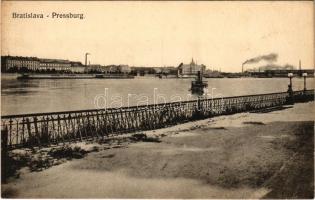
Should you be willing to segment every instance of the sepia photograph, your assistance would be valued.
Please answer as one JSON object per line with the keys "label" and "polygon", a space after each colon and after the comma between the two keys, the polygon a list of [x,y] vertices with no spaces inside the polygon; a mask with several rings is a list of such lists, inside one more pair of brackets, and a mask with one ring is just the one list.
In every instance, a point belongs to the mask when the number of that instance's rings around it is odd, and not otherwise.
{"label": "sepia photograph", "polygon": [[314,194],[314,26],[314,1],[67,1],[3,0],[1,4],[1,197],[21,199],[236,199],[314,199]]}

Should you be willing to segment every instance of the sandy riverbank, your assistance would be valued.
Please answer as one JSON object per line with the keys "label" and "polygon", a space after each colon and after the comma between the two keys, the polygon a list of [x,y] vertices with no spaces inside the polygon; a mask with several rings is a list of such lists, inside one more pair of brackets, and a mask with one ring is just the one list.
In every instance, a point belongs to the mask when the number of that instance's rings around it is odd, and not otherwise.
{"label": "sandy riverbank", "polygon": [[159,142],[139,142],[133,143],[123,142],[117,147],[90,153],[82,159],[67,162],[40,172],[25,172],[17,179],[13,179],[2,185],[2,192],[9,197],[22,198],[264,198],[312,198],[314,190],[313,178],[314,172],[314,147],[313,143],[314,129],[314,102],[302,104],[297,104],[290,108],[266,113],[243,113],[198,121],[158,130],[145,132],[149,136],[159,138]]}

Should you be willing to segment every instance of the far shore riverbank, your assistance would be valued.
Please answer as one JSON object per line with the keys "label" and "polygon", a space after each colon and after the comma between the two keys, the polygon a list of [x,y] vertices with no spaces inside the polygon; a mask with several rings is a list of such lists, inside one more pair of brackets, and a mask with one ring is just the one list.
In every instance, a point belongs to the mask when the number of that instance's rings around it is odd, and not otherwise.
{"label": "far shore riverbank", "polygon": [[[97,142],[93,141],[76,143],[67,146],[78,150],[73,158],[82,158],[68,161],[64,158],[59,158],[56,151],[47,148],[30,155],[37,158],[47,154],[55,156],[49,169],[32,170],[26,167],[19,170],[19,175],[2,185],[2,197],[21,198],[314,198],[314,102],[298,103],[293,106],[287,106],[274,111],[251,113],[242,113],[226,116],[221,116],[174,126],[157,130],[143,132],[117,137],[109,141]],[[16,155],[25,154],[26,150],[15,150]]]}

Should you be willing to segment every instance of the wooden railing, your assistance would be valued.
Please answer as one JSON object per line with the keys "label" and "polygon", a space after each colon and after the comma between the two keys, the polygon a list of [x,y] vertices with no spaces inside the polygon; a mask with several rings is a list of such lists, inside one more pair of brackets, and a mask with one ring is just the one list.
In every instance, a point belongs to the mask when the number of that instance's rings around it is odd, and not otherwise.
{"label": "wooden railing", "polygon": [[1,122],[2,146],[9,148],[44,146],[51,144],[62,143],[83,140],[89,138],[104,138],[115,135],[144,130],[151,130],[189,121],[220,115],[256,110],[292,103],[293,100],[300,102],[314,100],[314,90],[308,90],[304,91],[297,91],[290,95],[286,92],[254,95],[195,100],[151,105],[104,109],[85,110],[75,111],[43,113],[2,116]]}

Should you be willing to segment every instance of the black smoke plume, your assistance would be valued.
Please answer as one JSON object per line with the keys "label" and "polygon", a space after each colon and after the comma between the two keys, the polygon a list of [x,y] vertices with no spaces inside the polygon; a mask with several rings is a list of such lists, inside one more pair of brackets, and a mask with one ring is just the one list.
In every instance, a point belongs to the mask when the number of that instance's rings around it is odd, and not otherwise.
{"label": "black smoke plume", "polygon": [[257,63],[263,60],[269,62],[273,62],[277,61],[278,55],[274,53],[272,53],[270,54],[264,55],[255,57],[247,60],[243,63],[243,65],[246,64],[250,64]]}

